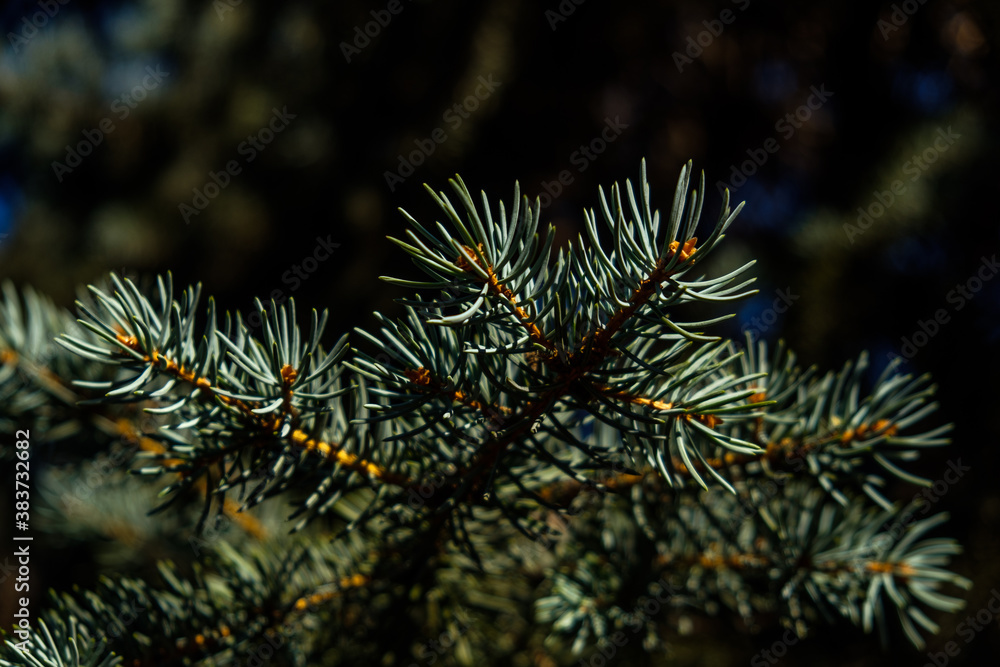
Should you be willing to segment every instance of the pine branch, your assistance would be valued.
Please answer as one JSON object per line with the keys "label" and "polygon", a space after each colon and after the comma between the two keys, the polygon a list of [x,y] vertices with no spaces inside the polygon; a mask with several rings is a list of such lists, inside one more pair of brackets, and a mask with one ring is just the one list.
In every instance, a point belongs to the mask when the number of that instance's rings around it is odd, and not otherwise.
{"label": "pine branch", "polygon": [[[0,322],[0,425],[39,423],[47,432],[95,439],[98,451],[135,450],[142,481],[116,482],[92,499],[75,534],[128,535],[135,509],[152,510],[162,537],[205,528],[212,513],[237,520],[244,530],[213,539],[188,566],[160,562],[159,577],[106,579],[91,592],[55,595],[24,655],[7,645],[0,659],[50,664],[166,664],[226,664],[267,643],[281,664],[416,654],[422,633],[457,627],[455,609],[472,609],[478,629],[462,631],[456,654],[467,665],[498,646],[498,618],[524,642],[574,656],[625,627],[643,633],[645,651],[662,647],[686,615],[730,613],[751,629],[771,615],[801,635],[842,618],[887,637],[887,600],[911,644],[923,646],[923,633],[938,631],[929,610],[954,612],[963,602],[941,591],[970,584],[947,568],[961,549],[953,540],[926,536],[946,519],[943,513],[912,523],[913,511],[884,497],[885,471],[909,484],[928,484],[905,469],[926,447],[943,446],[951,425],[926,424],[937,408],[930,378],[905,375],[892,365],[866,390],[866,354],[825,376],[799,366],[785,346],[737,345],[706,333],[732,313],[686,322],[683,309],[693,301],[720,307],[753,292],[742,276],[753,262],[716,277],[697,274],[743,206],[730,211],[728,193],[704,242],[695,237],[703,207],[704,176],[690,195],[690,163],[681,173],[668,217],[652,209],[644,163],[638,185],[600,191],[600,214],[588,211],[578,245],[553,252],[553,226],[540,230],[540,206],[515,192],[510,207],[475,199],[459,177],[451,183],[454,196],[430,191],[447,221],[426,226],[405,214],[412,228],[397,243],[427,275],[425,281],[385,280],[414,290],[400,319],[380,315],[379,332],[356,331],[362,347],[351,349],[344,335],[328,351],[321,342],[328,315],[314,310],[302,329],[292,300],[285,306],[255,304],[265,325],[253,336],[239,312],[219,319],[212,301],[202,310],[199,285],[175,294],[170,274],[158,278],[152,295],[116,275],[78,300],[79,323],[35,294],[5,286]],[[148,609],[114,637],[104,630],[135,600]],[[248,509],[279,498],[288,503],[290,524]],[[65,489],[89,467],[79,460],[46,478]],[[67,524],[61,493],[51,489],[54,527]],[[636,610],[648,595],[663,601],[662,617]],[[124,492],[147,498],[150,506],[117,507]],[[375,636],[402,615],[387,648]],[[323,631],[332,619],[353,631],[335,636]],[[282,526],[302,533],[277,542]],[[152,508],[156,487],[165,503]]]}

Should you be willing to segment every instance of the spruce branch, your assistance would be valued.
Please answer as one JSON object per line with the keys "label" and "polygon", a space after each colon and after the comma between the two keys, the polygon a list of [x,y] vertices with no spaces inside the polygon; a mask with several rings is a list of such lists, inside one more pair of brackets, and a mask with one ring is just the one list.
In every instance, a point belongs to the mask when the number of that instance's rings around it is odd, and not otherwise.
{"label": "spruce branch", "polygon": [[[907,484],[928,484],[905,469],[927,447],[945,446],[951,425],[933,424],[935,385],[890,366],[868,387],[866,354],[831,373],[801,368],[787,347],[720,340],[709,331],[732,312],[688,322],[683,310],[694,301],[721,307],[751,293],[746,265],[716,276],[698,274],[736,216],[725,192],[719,216],[701,243],[696,236],[704,202],[704,176],[689,194],[691,165],[683,167],[668,216],[653,210],[643,163],[639,183],[599,191],[599,214],[588,210],[577,245],[555,250],[552,225],[540,229],[541,208],[515,190],[510,206],[475,197],[457,176],[449,193],[430,191],[446,220],[426,226],[405,214],[412,228],[397,243],[427,275],[424,281],[385,279],[418,292],[400,300],[405,310],[397,319],[377,313],[379,331],[356,330],[357,349],[342,335],[329,350],[321,343],[328,315],[313,310],[302,328],[292,299],[286,306],[255,304],[264,326],[253,336],[239,312],[219,318],[212,300],[200,307],[200,285],[176,293],[169,273],[147,291],[117,274],[78,300],[78,323],[34,293],[5,286],[0,316],[0,425],[31,418],[65,433],[96,435],[138,452],[137,476],[96,495],[78,531],[115,531],[108,522],[137,520],[112,504],[159,488],[166,502],[153,510],[163,535],[178,535],[187,521],[202,531],[212,510],[243,528],[206,543],[189,565],[159,562],[157,577],[109,576],[90,591],[54,595],[25,656],[3,647],[0,660],[65,664],[228,664],[267,642],[281,665],[416,654],[421,634],[456,625],[455,609],[469,609],[480,620],[474,631],[463,631],[455,653],[467,664],[499,645],[498,620],[559,656],[575,655],[624,628],[642,631],[644,649],[658,651],[688,616],[731,614],[753,632],[771,616],[803,636],[843,618],[869,632],[898,626],[916,647],[939,628],[931,614],[962,607],[947,587],[968,588],[970,582],[949,569],[960,548],[954,540],[931,536],[947,518],[943,513],[913,523],[913,510],[884,496],[887,472]],[[253,506],[283,498],[292,509],[283,526]],[[65,488],[89,467],[79,461],[44,478]],[[114,637],[107,629],[135,602],[148,609]],[[53,525],[66,525],[59,493],[52,489]],[[663,614],[641,610],[653,596]],[[392,620],[393,637],[376,638]]]}
{"label": "spruce branch", "polygon": [[[725,413],[729,422],[749,418],[756,405],[741,403],[754,391],[730,391],[754,378],[733,376],[728,370],[736,357],[723,357],[725,346],[691,346],[696,342],[715,340],[688,329],[708,323],[676,324],[668,309],[693,300],[723,301],[751,294],[730,283],[753,263],[718,279],[685,281],[690,269],[716,246],[740,209],[730,212],[727,194],[715,229],[699,248],[694,237],[704,198],[696,191],[688,198],[689,163],[682,171],[667,228],[661,229],[659,213],[652,213],[643,162],[639,205],[631,184],[627,184],[629,207],[624,206],[619,186],[612,187],[612,206],[601,190],[602,211],[615,245],[609,254],[600,245],[595,214],[587,215],[588,247],[581,236],[578,254],[560,252],[551,265],[552,226],[540,243],[537,232],[540,209],[520,200],[517,185],[510,217],[502,203],[494,217],[485,194],[479,209],[461,178],[451,182],[461,206],[457,209],[445,193],[431,193],[455,230],[436,222],[436,234],[410,216],[409,242],[394,239],[431,278],[421,283],[387,279],[406,286],[441,289],[443,299],[407,300],[408,318],[383,328],[380,336],[358,332],[393,357],[383,364],[363,354],[352,368],[391,387],[377,419],[388,420],[416,410],[421,418],[405,433],[411,435],[445,424],[451,443],[475,440],[467,434],[479,422],[491,440],[479,439],[473,461],[458,474],[478,478],[469,488],[482,491],[478,477],[488,473],[487,494],[507,449],[530,446],[524,432],[543,433],[590,454],[592,461],[604,461],[610,450],[598,452],[572,432],[585,424],[577,416],[562,422],[557,413],[582,413],[618,426],[624,436],[645,449],[645,459],[672,480],[664,450],[677,452],[698,483],[706,485],[691,461],[703,459],[704,441],[750,455],[762,451],[756,444],[730,436],[718,414]],[[600,326],[591,329],[593,303],[598,304]],[[716,482],[728,484],[715,470],[708,468]],[[620,295],[615,285],[625,285],[632,293]],[[433,331],[444,324],[452,333]]]}
{"label": "spruce branch", "polygon": [[341,360],[348,350],[345,336],[328,353],[319,342],[328,317],[313,310],[308,335],[304,335],[295,320],[295,303],[266,311],[258,300],[257,307],[265,321],[261,340],[251,336],[238,313],[219,329],[211,299],[200,340],[194,335],[200,287],[189,288],[174,300],[171,276],[158,278],[158,308],[131,281],[112,275],[113,294],[92,286],[95,304],[78,301],[83,326],[95,334],[103,346],[66,333],[57,342],[69,350],[94,361],[120,367],[120,380],[87,384],[106,390],[104,401],[156,401],[159,405],[145,410],[171,419],[168,429],[158,436],[163,448],[141,472],[149,475],[176,473],[180,479],[163,489],[166,495],[208,481],[211,492],[224,503],[226,491],[264,468],[270,478],[241,500],[247,508],[283,491],[304,477],[329,472],[331,478],[304,501],[297,512],[312,518],[327,511],[342,494],[376,480],[399,484],[405,479],[376,460],[381,455],[370,429],[349,427],[347,401],[354,387],[343,385]]}

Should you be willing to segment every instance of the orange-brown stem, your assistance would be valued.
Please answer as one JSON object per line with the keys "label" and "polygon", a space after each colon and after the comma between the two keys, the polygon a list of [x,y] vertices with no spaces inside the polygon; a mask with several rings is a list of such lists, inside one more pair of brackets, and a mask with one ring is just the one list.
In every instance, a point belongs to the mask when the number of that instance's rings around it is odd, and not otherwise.
{"label": "orange-brown stem", "polygon": [[[175,361],[160,354],[156,349],[149,354],[144,354],[143,360],[151,364],[162,365],[161,369],[176,378],[192,384],[203,390],[202,400],[214,398],[228,405],[236,407],[248,422],[263,431],[273,433],[278,432],[283,422],[283,414],[290,414],[294,417],[294,409],[290,404],[292,392],[290,385],[297,376],[297,370],[287,365],[281,369],[281,376],[285,385],[283,402],[290,410],[268,418],[252,413],[253,407],[246,402],[219,393],[207,378],[199,377],[193,372],[178,365]],[[404,485],[409,481],[404,477],[390,472],[373,463],[348,452],[334,444],[314,439],[302,430],[296,428],[291,431],[288,437],[291,444],[320,454],[329,460],[333,460],[345,467],[392,484]],[[133,336],[117,335],[118,340],[134,351],[141,353],[137,339]]]}
{"label": "orange-brown stem", "polygon": [[[517,298],[510,289],[499,281],[492,266],[483,266],[474,250],[467,246],[462,246],[462,254],[458,257],[457,265],[467,272],[478,275],[469,263],[473,263],[487,273],[487,283],[492,296],[503,297],[510,306],[533,341],[553,351],[554,346],[531,320],[529,314],[517,304]],[[483,248],[482,244],[478,244],[481,252]]]}

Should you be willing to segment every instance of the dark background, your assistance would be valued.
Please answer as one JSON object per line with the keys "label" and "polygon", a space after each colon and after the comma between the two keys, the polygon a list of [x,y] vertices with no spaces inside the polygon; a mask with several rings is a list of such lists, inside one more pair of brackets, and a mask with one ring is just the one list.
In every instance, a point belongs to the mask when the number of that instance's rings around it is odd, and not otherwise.
{"label": "dark background", "polygon": [[[24,23],[41,10],[36,2],[7,2],[0,11],[0,257],[0,276],[34,286],[69,306],[78,288],[113,269],[142,280],[169,269],[180,286],[199,281],[224,309],[250,310],[254,297],[294,296],[298,305],[332,310],[330,338],[355,326],[374,327],[371,311],[401,312],[393,300],[406,294],[377,276],[415,277],[419,274],[385,235],[401,236],[406,224],[397,206],[426,222],[441,218],[421,184],[443,189],[457,171],[469,186],[510,202],[514,180],[532,197],[567,170],[572,180],[544,211],[564,244],[581,232],[582,208],[598,206],[597,186],[637,177],[641,158],[646,157],[655,206],[668,209],[678,172],[689,158],[707,177],[706,219],[718,215],[717,187],[774,137],[778,147],[732,196],[746,204],[711,270],[756,258],[759,295],[734,307],[738,316],[715,331],[734,338],[748,326],[768,340],[784,337],[806,363],[832,370],[867,348],[874,373],[941,308],[947,316],[904,368],[934,374],[942,408],[932,419],[956,423],[951,447],[929,451],[913,470],[937,480],[957,458],[974,467],[935,504],[953,515],[945,530],[966,546],[955,568],[974,580],[966,611],[979,611],[1000,583],[1000,498],[996,488],[997,396],[1000,280],[990,280],[961,308],[948,295],[1000,249],[993,199],[997,189],[998,3],[929,0],[925,3],[607,2],[560,3],[409,1],[348,61],[344,49],[388,2],[128,2],[68,0],[33,33]],[[877,665],[892,657],[916,666],[928,660],[898,637],[890,654],[855,629],[840,627],[795,645],[783,664]],[[712,637],[690,664],[742,664],[776,637]],[[1000,634],[993,620],[950,664],[991,664],[1000,653]],[[249,163],[238,147],[283,108],[296,117]],[[180,211],[232,159],[242,170],[188,223]],[[446,136],[403,183],[390,186],[385,178],[439,127]],[[906,186],[861,235],[845,230],[897,180]],[[340,246],[296,287],[289,271],[317,249],[317,236]],[[458,126],[445,112],[475,93],[481,76],[499,83]],[[148,67],[168,73],[124,116],[119,98],[140,85]],[[581,162],[576,151],[598,138],[610,117],[623,129],[594,159]],[[69,174],[52,168],[89,135],[101,140]],[[771,325],[752,324],[773,304],[779,289],[799,297]],[[928,648],[940,651],[965,615],[939,616],[942,630]],[[805,111],[813,87],[832,93],[817,109]],[[780,122],[798,110],[804,120],[790,134]],[[943,152],[933,148],[936,135],[959,135]],[[889,492],[906,499],[916,489],[898,483]],[[914,171],[912,158],[927,154],[927,169]],[[113,132],[93,134],[109,118]]]}

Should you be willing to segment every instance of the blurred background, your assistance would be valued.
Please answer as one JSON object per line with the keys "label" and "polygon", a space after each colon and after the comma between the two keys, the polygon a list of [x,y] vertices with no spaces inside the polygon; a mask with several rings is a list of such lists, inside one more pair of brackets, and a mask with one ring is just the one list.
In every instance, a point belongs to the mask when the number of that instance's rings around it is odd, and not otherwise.
{"label": "blurred background", "polygon": [[[724,186],[746,205],[708,272],[757,258],[758,296],[736,305],[736,317],[714,333],[786,340],[805,363],[831,370],[869,349],[873,379],[893,355],[903,355],[907,371],[932,373],[940,386],[941,420],[956,422],[953,446],[928,453],[913,470],[937,480],[957,458],[973,468],[934,506],[953,514],[946,529],[967,547],[956,569],[974,580],[967,610],[981,610],[1000,582],[1000,493],[994,484],[997,468],[1000,281],[995,279],[1000,230],[992,201],[998,190],[998,32],[1000,3],[956,0],[780,3],[745,0],[701,2],[350,0],[335,3],[38,0],[5,2],[0,15],[0,275],[71,305],[78,287],[114,270],[142,280],[170,270],[180,286],[200,281],[223,309],[249,311],[256,296],[332,310],[330,339],[356,326],[374,328],[373,310],[397,315],[403,291],[377,279],[420,275],[386,235],[401,237],[406,226],[400,207],[426,223],[440,218],[422,184],[442,190],[457,172],[471,188],[510,203],[515,179],[529,196],[539,195],[563,245],[581,233],[582,208],[598,206],[597,187],[637,176],[645,156],[655,205],[668,209],[679,170],[690,158],[706,175],[706,219],[715,222]],[[844,626],[795,645],[783,664],[876,665],[885,659],[876,639]],[[766,635],[690,643],[685,664],[741,664],[777,638]],[[996,664],[1000,639],[995,618],[950,664]],[[941,629],[928,648],[940,652],[965,616],[940,616]],[[899,637],[892,650],[904,665],[929,661]],[[900,482],[890,493],[906,499],[915,489]]]}

